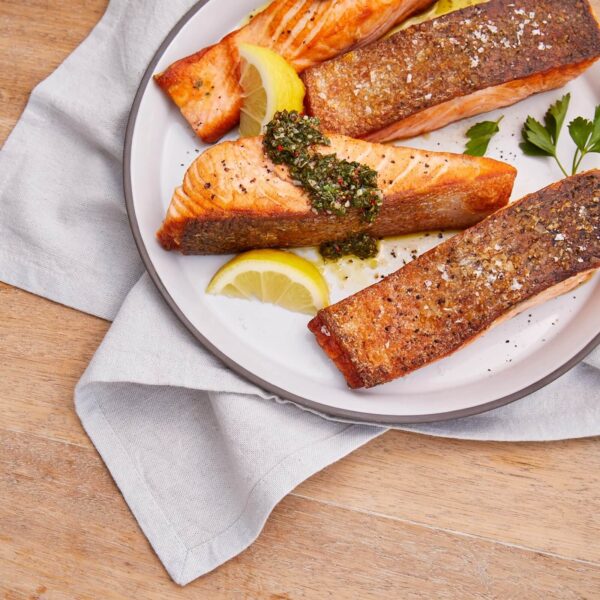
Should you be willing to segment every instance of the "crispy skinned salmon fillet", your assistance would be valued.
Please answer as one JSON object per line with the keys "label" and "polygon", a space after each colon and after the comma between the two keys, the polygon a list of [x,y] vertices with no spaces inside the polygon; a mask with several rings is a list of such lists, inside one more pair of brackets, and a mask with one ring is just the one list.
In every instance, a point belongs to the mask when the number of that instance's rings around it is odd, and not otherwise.
{"label": "crispy skinned salmon fillet", "polygon": [[386,236],[432,229],[463,228],[475,223],[508,203],[516,174],[512,166],[490,159],[388,146],[332,135],[330,147],[317,147],[322,154],[334,152],[341,158],[366,164],[378,172],[378,184],[384,195],[381,211],[372,224],[365,223],[358,209],[351,209],[343,216],[313,213],[308,194],[291,180],[287,167],[273,164],[263,152],[262,137],[248,138],[213,146],[195,160],[186,173],[183,185],[175,191],[163,225],[156,236],[166,250],[176,249],[185,254],[222,254],[258,248],[306,246],[343,238],[352,233],[366,231],[375,236]]}
{"label": "crispy skinned salmon fillet", "polygon": [[371,387],[403,376],[450,354],[471,342],[491,327],[530,307],[573,289],[600,267],[600,170],[594,170],[567,179],[528,196],[496,213],[480,223],[434,248],[380,282],[320,312],[308,325],[320,345],[340,370],[351,388]]}
{"label": "crispy skinned salmon fillet", "polygon": [[307,70],[302,74],[307,90],[307,112],[320,118],[324,129],[373,141],[387,141],[411,137],[440,128],[454,121],[513,104],[533,94],[562,86],[592,65],[600,56],[600,28],[586,0],[492,0],[487,3],[464,9],[409,28],[390,37]]}
{"label": "crispy skinned salmon fillet", "polygon": [[353,48],[366,44],[380,37],[399,22],[432,4],[433,0],[275,0],[245,26],[223,38],[220,42],[174,63],[162,73],[155,76],[157,82],[177,105],[198,136],[205,142],[215,142],[239,122],[242,99],[240,84],[240,60],[237,44],[244,42],[270,48],[285,57],[298,72]]}

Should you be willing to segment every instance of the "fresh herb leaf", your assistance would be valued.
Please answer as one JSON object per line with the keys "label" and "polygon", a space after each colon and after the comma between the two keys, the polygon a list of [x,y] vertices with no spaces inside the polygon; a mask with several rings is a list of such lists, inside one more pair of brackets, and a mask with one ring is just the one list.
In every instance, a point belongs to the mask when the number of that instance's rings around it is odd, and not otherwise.
{"label": "fresh herb leaf", "polygon": [[533,144],[528,141],[522,141],[519,145],[524,154],[531,156],[550,156],[546,151],[539,148]]}
{"label": "fresh herb leaf", "polygon": [[556,145],[558,141],[569,107],[571,97],[570,93],[568,93],[549,108],[545,116],[545,122],[547,131],[549,132],[553,143]]}
{"label": "fresh herb leaf", "polygon": [[590,140],[590,144],[593,148],[597,148],[592,152],[600,152],[600,105],[598,105],[595,110],[594,120],[593,127],[592,135]]}
{"label": "fresh herb leaf", "polygon": [[593,130],[593,123],[590,121],[582,117],[578,117],[569,123],[568,127],[571,137],[580,151],[585,152]]}
{"label": "fresh herb leaf", "polygon": [[567,94],[548,108],[544,120],[544,125],[531,116],[528,116],[523,127],[522,133],[523,141],[519,146],[526,155],[535,156],[550,156],[554,159],[565,176],[568,176],[557,155],[557,144],[567,113],[570,102],[570,94]]}
{"label": "fresh herb leaf", "polygon": [[[549,107],[544,119],[545,126],[531,116],[527,117],[522,133],[523,138],[520,147],[525,154],[531,156],[550,156],[554,158],[564,175],[569,176],[557,156],[557,143],[566,118],[571,98],[570,93],[566,95]],[[600,104],[595,109],[593,122],[583,117],[577,117],[569,123],[568,128],[570,135],[576,146],[572,164],[571,175],[576,174],[583,159],[588,153],[600,153]]]}
{"label": "fresh herb leaf", "polygon": [[600,153],[600,104],[595,108],[594,122],[590,121],[582,117],[578,117],[569,124],[569,131],[571,136],[577,147],[573,160],[572,174],[576,173],[584,157],[589,153]]}
{"label": "fresh herb leaf", "polygon": [[469,139],[466,145],[465,154],[473,156],[484,156],[487,150],[492,137],[499,132],[499,124],[503,118],[503,115],[496,121],[485,121],[476,124],[469,129],[466,134]]}
{"label": "fresh herb leaf", "polygon": [[523,137],[526,142],[528,142],[540,150],[548,156],[556,157],[556,146],[551,133],[541,123],[531,116],[528,116],[523,129]]}

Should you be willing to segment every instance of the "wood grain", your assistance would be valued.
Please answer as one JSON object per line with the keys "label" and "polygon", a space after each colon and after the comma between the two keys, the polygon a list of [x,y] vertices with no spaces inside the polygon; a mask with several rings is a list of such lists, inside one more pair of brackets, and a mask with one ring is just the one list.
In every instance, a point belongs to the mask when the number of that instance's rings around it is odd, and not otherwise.
{"label": "wood grain", "polygon": [[[375,516],[292,496],[283,501],[270,519],[258,543],[214,573],[183,590],[176,590],[162,578],[156,578],[157,562],[139,534],[122,501],[92,451],[24,434],[1,433],[0,484],[11,501],[0,506],[0,519],[13,535],[2,540],[0,558],[9,566],[3,584],[24,595],[31,591],[31,558],[35,558],[36,585],[61,592],[48,598],[150,598],[205,597],[213,599],[278,597],[289,598],[456,598],[487,597],[506,598],[547,598],[560,589],[563,598],[591,597],[600,587],[600,568],[589,564],[563,560],[454,533],[442,532],[382,516]],[[21,507],[34,504],[44,510],[23,511]],[[85,536],[75,533],[85,524]]]}
{"label": "wood grain", "polygon": [[2,106],[0,113],[0,142],[5,139],[25,106],[28,95],[32,88],[53,71],[84,38],[102,15],[108,3],[107,0],[78,0],[67,2],[59,0],[0,0],[0,99]]}
{"label": "wood grain", "polygon": [[[0,598],[7,600],[35,599],[246,598],[599,598],[600,589],[600,439],[544,444],[491,444],[438,439],[393,431],[305,482],[277,507],[257,542],[245,553],[183,590],[170,582],[80,425],[72,407],[72,391],[109,324],[0,283]],[[0,141],[5,139],[20,113],[33,86],[51,72],[86,35],[105,10],[106,0],[0,0]]]}
{"label": "wood grain", "polygon": [[[588,560],[600,564],[600,440],[592,439],[542,444],[524,444],[486,443],[439,439],[435,441],[423,436],[389,436],[377,439],[330,470],[326,469],[298,487],[296,494],[351,509],[368,511],[451,531],[456,530],[484,538],[497,540],[575,559]],[[374,480],[386,483],[372,486]]]}

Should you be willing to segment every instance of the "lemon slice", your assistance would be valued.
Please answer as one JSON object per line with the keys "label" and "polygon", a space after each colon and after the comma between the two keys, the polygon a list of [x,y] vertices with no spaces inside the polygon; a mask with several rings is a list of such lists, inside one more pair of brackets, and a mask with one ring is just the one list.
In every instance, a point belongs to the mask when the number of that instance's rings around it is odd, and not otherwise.
{"label": "lemon slice", "polygon": [[242,60],[240,84],[242,89],[242,101],[240,125],[240,133],[243,137],[259,135],[264,132],[264,127],[271,121],[276,112],[284,110],[302,112],[305,89],[303,83],[294,69],[283,57],[269,49],[246,43],[241,43],[238,48]]}
{"label": "lemon slice", "polygon": [[329,304],[329,293],[327,285],[320,272],[312,263],[294,254],[278,250],[253,250],[240,255],[225,264],[213,277],[206,289],[207,293],[247,299],[255,298],[263,302],[274,304],[295,312],[314,314]]}
{"label": "lemon slice", "polygon": [[484,3],[490,0],[438,0],[430,9],[404,21],[388,33],[386,38],[400,31],[420,23],[435,19],[444,15],[472,6]]}

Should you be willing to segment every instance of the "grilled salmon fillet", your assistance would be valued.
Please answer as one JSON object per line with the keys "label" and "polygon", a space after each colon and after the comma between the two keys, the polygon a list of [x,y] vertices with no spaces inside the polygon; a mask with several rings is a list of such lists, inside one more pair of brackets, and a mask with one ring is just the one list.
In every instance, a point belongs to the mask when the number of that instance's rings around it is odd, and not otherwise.
{"label": "grilled salmon fillet", "polygon": [[176,249],[185,254],[220,254],[260,248],[314,245],[343,238],[352,233],[367,231],[375,236],[387,236],[426,230],[463,228],[472,225],[507,204],[517,171],[509,165],[490,159],[388,146],[332,135],[330,147],[318,146],[320,154],[337,153],[338,158],[363,163],[378,172],[378,185],[384,196],[381,210],[373,223],[366,224],[359,209],[351,209],[343,216],[316,214],[304,189],[294,184],[286,166],[273,164],[264,154],[262,137],[248,138],[214,145],[197,158],[187,171],[182,186],[175,191],[164,222],[156,237],[166,250]]}
{"label": "grilled salmon fillet", "polygon": [[444,126],[454,121],[513,104],[535,93],[560,87],[592,65],[600,56],[600,28],[586,0],[491,0],[487,3],[465,9],[413,26],[390,37],[307,70],[302,75],[307,91],[307,113],[319,117],[325,130],[375,141],[387,141],[415,136]]}
{"label": "grilled salmon fillet", "polygon": [[380,282],[320,312],[308,325],[318,342],[341,371],[351,388],[370,387],[398,378],[452,353],[472,341],[491,327],[527,308],[576,287],[600,266],[600,170],[594,170],[564,180],[520,200],[428,252]]}
{"label": "grilled salmon fillet", "polygon": [[180,60],[155,77],[157,82],[170,96],[199,137],[206,142],[215,142],[239,122],[242,98],[241,94],[238,43],[245,42],[269,48],[284,56],[299,73],[306,68],[377,39],[399,22],[432,4],[433,0],[275,0],[245,26],[227,36],[218,43]]}

